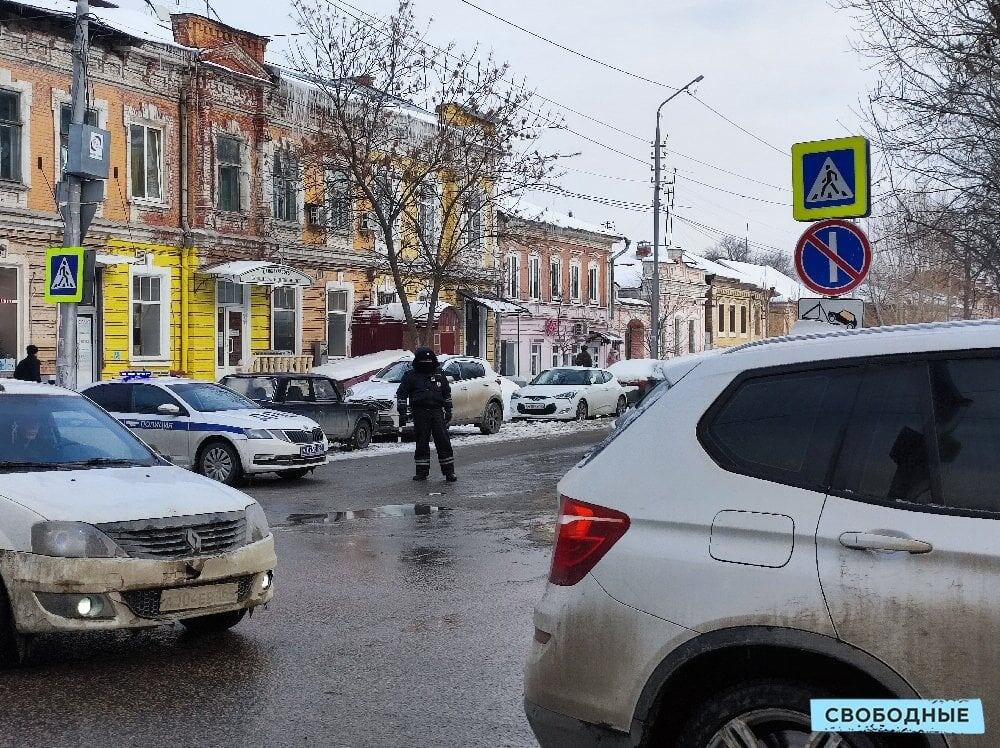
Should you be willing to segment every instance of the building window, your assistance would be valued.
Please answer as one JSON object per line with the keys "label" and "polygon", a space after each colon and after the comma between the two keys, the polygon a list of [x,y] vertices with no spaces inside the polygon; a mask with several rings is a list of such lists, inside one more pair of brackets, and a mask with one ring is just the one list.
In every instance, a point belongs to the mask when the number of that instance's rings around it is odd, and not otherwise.
{"label": "building window", "polygon": [[552,367],[554,368],[560,366],[560,361],[561,359],[559,351],[557,348],[553,347],[552,356]]}
{"label": "building window", "polygon": [[289,151],[276,150],[274,155],[272,188],[273,192],[273,213],[275,220],[291,223],[298,221],[297,205],[298,201],[298,164]]}
{"label": "building window", "polygon": [[[59,132],[60,142],[60,157],[59,172],[60,178],[64,171],[68,159],[69,137],[69,133],[72,117],[72,110],[70,104],[62,104],[60,107],[60,128]],[[85,123],[93,127],[97,127],[98,121],[97,111],[93,109],[87,109],[85,113]]]}
{"label": "building window", "polygon": [[461,236],[462,249],[468,248],[475,249],[481,248],[483,244],[484,232],[483,212],[485,201],[485,195],[480,191],[475,191],[466,201],[462,217]]}
{"label": "building window", "polygon": [[241,191],[240,182],[241,160],[241,151],[242,145],[239,139],[229,136],[219,136],[217,140],[218,190],[218,208],[222,211],[236,212],[241,210]]}
{"label": "building window", "polygon": [[20,97],[19,93],[8,91],[0,91],[0,179],[12,181],[21,181],[21,138]]}
{"label": "building window", "polygon": [[226,281],[219,281],[217,285],[217,304],[222,305],[244,305],[244,285]]}
{"label": "building window", "polygon": [[736,305],[730,305],[729,310],[729,329],[730,335],[735,336],[736,334]]}
{"label": "building window", "polygon": [[580,296],[580,267],[577,265],[571,265],[570,272],[570,295],[572,300],[579,300]]}
{"label": "building window", "polygon": [[542,342],[532,342],[530,349],[530,372],[533,377],[540,373],[541,369],[542,353]]}
{"label": "building window", "polygon": [[529,260],[529,276],[528,280],[529,286],[529,298],[537,301],[540,297],[540,261],[538,257],[531,257]]}
{"label": "building window", "polygon": [[681,347],[682,343],[681,339],[682,323],[683,321],[679,318],[674,318],[674,355],[680,355],[682,349]]}
{"label": "building window", "polygon": [[439,198],[437,184],[425,184],[420,188],[417,218],[417,228],[425,245],[434,246],[438,239],[438,208]]}
{"label": "building window", "polygon": [[725,309],[725,305],[720,303],[718,306],[718,331],[721,333],[725,332],[725,320],[726,314]]}
{"label": "building window", "polygon": [[740,329],[741,335],[746,335],[748,327],[747,310],[747,306],[740,306]]}
{"label": "building window", "polygon": [[510,254],[507,258],[507,296],[511,299],[519,299],[519,258],[517,254]]}
{"label": "building window", "polygon": [[156,201],[162,200],[162,130],[144,125],[131,124],[129,129],[130,137],[129,148],[131,187],[132,198]]}
{"label": "building window", "polygon": [[696,324],[695,320],[689,320],[688,325],[688,352],[693,354],[696,350]]}
{"label": "building window", "polygon": [[326,227],[331,231],[338,234],[349,235],[352,222],[353,208],[352,204],[350,178],[349,173],[342,169],[327,170],[326,183]]}
{"label": "building window", "polygon": [[552,300],[557,300],[561,298],[561,262],[557,257],[550,260],[550,278],[551,296]]}
{"label": "building window", "polygon": [[20,306],[19,281],[19,272],[17,267],[0,267],[0,372],[12,372],[18,359],[22,354],[19,343],[20,318],[19,313]]}
{"label": "building window", "polygon": [[595,267],[588,267],[588,300],[592,303],[597,303],[598,299],[598,269]]}
{"label": "building window", "polygon": [[135,273],[132,279],[131,349],[133,358],[162,358],[166,356],[167,342],[169,332],[169,312],[165,305],[168,277],[162,274],[145,274]]}
{"label": "building window", "polygon": [[385,306],[385,305],[398,303],[398,294],[394,291],[378,291],[377,296],[377,302],[379,306]]}
{"label": "building window", "polygon": [[348,353],[349,297],[349,290],[343,289],[329,288],[327,292],[326,310],[327,320],[327,351],[329,356],[338,357],[346,357]]}
{"label": "building window", "polygon": [[298,353],[297,337],[298,317],[297,290],[293,287],[276,287],[272,294],[272,350],[286,351],[294,354]]}
{"label": "building window", "polygon": [[755,334],[758,338],[761,334],[761,323],[762,321],[760,313],[755,313],[754,318],[754,326]]}

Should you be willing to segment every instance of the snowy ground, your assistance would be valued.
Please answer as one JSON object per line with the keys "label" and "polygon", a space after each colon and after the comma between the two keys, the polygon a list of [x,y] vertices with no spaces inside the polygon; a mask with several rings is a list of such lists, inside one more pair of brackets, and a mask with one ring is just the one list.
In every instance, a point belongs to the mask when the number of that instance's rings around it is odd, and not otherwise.
{"label": "snowy ground", "polygon": [[[449,430],[453,446],[458,447],[464,444],[484,444],[547,437],[585,431],[594,431],[609,430],[613,422],[612,418],[600,418],[582,423],[574,421],[524,421],[505,423],[497,434],[483,436],[475,426],[454,427]],[[374,443],[364,450],[352,451],[339,451],[335,448],[329,455],[328,462],[376,457],[383,455],[410,452],[414,449],[412,442],[402,442]]]}

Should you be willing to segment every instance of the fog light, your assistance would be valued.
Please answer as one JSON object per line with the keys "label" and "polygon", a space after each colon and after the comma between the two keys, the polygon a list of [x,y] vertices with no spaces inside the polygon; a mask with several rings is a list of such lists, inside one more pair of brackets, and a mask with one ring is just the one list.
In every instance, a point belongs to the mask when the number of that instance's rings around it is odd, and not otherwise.
{"label": "fog light", "polygon": [[272,581],[272,572],[268,570],[263,576],[261,580],[261,590],[264,591],[270,588]]}
{"label": "fog light", "polygon": [[92,600],[88,597],[81,597],[77,603],[76,608],[77,612],[81,617],[85,617],[89,616],[94,606]]}
{"label": "fog light", "polygon": [[115,614],[114,606],[106,595],[94,593],[82,595],[78,594],[50,593],[36,592],[35,594],[40,603],[48,612],[65,618],[104,619],[114,618]]}

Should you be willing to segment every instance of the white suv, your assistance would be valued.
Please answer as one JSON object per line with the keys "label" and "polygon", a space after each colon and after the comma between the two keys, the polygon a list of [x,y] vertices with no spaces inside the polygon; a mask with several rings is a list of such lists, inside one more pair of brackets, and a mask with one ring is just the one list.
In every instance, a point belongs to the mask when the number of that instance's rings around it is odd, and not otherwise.
{"label": "white suv", "polygon": [[527,715],[542,745],[788,746],[997,745],[982,736],[810,734],[810,698],[982,698],[987,729],[1000,724],[1000,596],[1000,321],[886,327],[758,342],[712,356],[686,357],[665,368],[666,381],[605,441],[558,484],[562,501],[549,585],[535,612],[535,633],[526,671],[525,695]]}

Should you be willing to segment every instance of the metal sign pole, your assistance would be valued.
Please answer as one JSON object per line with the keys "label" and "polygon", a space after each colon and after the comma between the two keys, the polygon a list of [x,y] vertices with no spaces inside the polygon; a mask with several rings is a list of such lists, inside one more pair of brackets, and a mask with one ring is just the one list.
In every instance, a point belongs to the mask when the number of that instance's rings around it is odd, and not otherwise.
{"label": "metal sign pole", "polygon": [[[86,58],[88,54],[89,0],[77,0],[75,34],[73,48],[73,66],[71,123],[79,125],[84,124],[86,111],[87,93]],[[56,382],[59,386],[72,389],[77,387],[78,348],[77,325],[77,303],[60,303],[57,336]],[[82,182],[81,177],[65,174],[67,202],[63,240],[64,247],[77,247],[82,245],[81,226],[81,196]]]}

